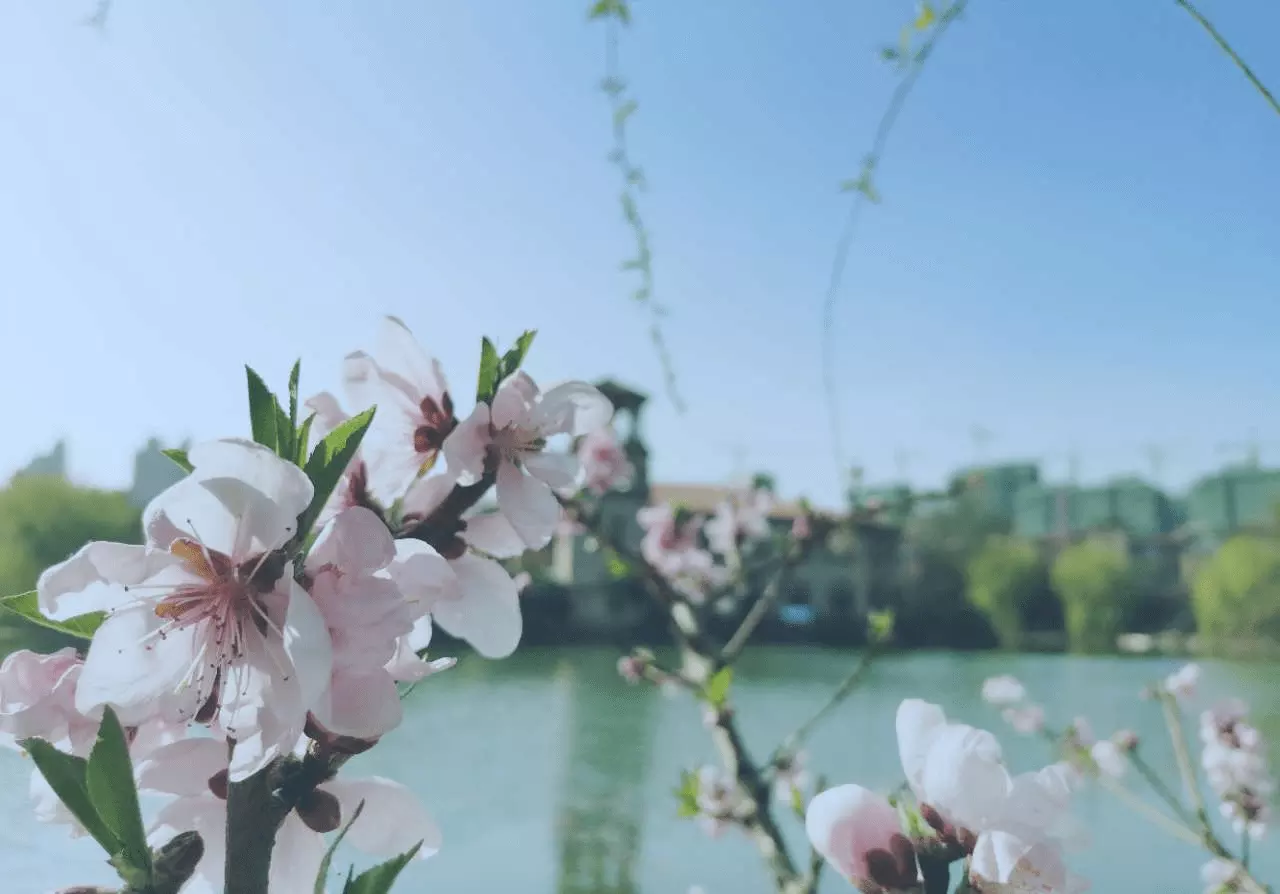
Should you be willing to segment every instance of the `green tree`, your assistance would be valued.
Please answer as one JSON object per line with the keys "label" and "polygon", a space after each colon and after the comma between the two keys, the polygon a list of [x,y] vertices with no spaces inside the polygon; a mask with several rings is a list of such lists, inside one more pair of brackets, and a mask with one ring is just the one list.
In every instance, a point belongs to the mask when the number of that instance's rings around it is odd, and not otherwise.
{"label": "green tree", "polygon": [[986,615],[1002,647],[1008,649],[1021,648],[1028,612],[1035,598],[1045,587],[1047,572],[1044,564],[1034,544],[1007,536],[989,537],[969,563],[966,572],[967,593],[970,602]]}
{"label": "green tree", "polygon": [[[98,539],[137,544],[141,535],[140,511],[131,505],[123,493],[79,487],[57,476],[25,475],[16,478],[0,492],[0,597],[33,589],[40,573],[46,568],[67,558],[87,542]],[[11,647],[15,636],[23,640],[16,645],[44,648],[48,634],[5,613],[0,613],[0,625],[7,629]]]}
{"label": "green tree", "polygon": [[1111,651],[1129,613],[1134,596],[1132,567],[1127,551],[1105,541],[1086,540],[1062,549],[1053,564],[1051,574],[1052,583],[1062,602],[1069,645],[1074,651]]}
{"label": "green tree", "polygon": [[1235,638],[1263,638],[1280,641],[1280,540],[1271,537],[1241,534],[1227,540],[1196,572],[1192,586],[1192,604],[1199,633],[1211,643],[1222,643]]}

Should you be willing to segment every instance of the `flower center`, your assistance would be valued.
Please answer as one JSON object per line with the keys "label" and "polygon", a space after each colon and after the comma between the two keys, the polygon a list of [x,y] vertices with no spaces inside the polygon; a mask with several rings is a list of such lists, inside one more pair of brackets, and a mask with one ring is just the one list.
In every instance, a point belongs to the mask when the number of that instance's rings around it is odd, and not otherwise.
{"label": "flower center", "polygon": [[415,452],[419,454],[435,454],[441,449],[445,440],[457,425],[450,395],[445,391],[439,404],[433,397],[428,396],[421,401],[420,408],[423,422],[414,430],[413,439]]}

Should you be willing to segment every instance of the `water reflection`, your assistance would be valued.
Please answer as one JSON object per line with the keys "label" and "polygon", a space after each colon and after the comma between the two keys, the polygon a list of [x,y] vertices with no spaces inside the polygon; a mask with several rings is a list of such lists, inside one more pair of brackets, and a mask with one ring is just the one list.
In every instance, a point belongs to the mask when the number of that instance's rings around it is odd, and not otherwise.
{"label": "water reflection", "polygon": [[598,659],[570,666],[567,707],[564,780],[556,827],[559,856],[558,894],[637,894],[636,874],[643,825],[641,795],[651,759],[657,694],[651,686],[621,689]]}

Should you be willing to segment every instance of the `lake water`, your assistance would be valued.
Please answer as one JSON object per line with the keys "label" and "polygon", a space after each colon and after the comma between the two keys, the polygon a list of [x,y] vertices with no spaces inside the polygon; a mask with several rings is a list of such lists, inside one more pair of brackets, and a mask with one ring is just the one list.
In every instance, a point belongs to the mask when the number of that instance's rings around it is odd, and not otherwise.
{"label": "lake water", "polygon": [[[499,663],[468,657],[452,672],[421,684],[408,701],[405,723],[380,746],[352,762],[349,772],[389,775],[415,787],[443,827],[445,844],[439,854],[406,870],[396,892],[493,892],[497,894],[685,894],[691,884],[701,884],[709,894],[767,894],[770,890],[754,848],[734,834],[710,841],[691,822],[677,819],[671,793],[681,770],[713,757],[697,708],[687,696],[666,698],[649,687],[629,687],[614,674],[615,653],[604,650],[529,651]],[[899,700],[915,696],[942,703],[954,717],[997,731],[1014,770],[1037,768],[1051,758],[1042,741],[1015,736],[977,696],[984,677],[1010,672],[1022,679],[1059,727],[1077,713],[1088,716],[1099,734],[1127,725],[1144,737],[1149,758],[1163,768],[1174,766],[1157,706],[1137,699],[1142,686],[1177,667],[1174,659],[983,655],[929,653],[886,658],[810,742],[811,762],[835,783],[851,781],[888,790],[901,780],[892,720]],[[1076,812],[1093,829],[1094,845],[1071,860],[1099,892],[1198,892],[1201,855],[1137,817],[1106,793],[1090,789],[1077,797]],[[740,667],[733,694],[747,741],[759,756],[815,709],[856,659],[847,652],[779,648],[755,650]],[[113,881],[91,840],[70,841],[61,831],[32,821],[26,797],[29,762],[6,751],[0,755],[0,851],[11,880],[2,890],[39,894],[67,884]],[[1256,721],[1273,743],[1273,767],[1280,757],[1280,674],[1275,666],[1206,663],[1200,701],[1235,693],[1249,701]],[[1254,847],[1254,861],[1266,883],[1280,884],[1279,830]],[[841,879],[828,873],[822,892],[851,891]],[[799,823],[784,817],[797,843],[804,837]]]}

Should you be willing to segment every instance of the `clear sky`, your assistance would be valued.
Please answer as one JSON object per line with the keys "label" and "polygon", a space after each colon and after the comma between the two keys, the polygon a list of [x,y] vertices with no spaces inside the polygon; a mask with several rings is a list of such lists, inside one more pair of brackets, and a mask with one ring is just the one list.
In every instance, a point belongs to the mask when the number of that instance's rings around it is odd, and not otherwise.
{"label": "clear sky", "polygon": [[[651,184],[641,206],[653,238],[657,295],[689,414],[681,418],[660,393],[661,376],[621,263],[632,248],[619,212],[602,75],[604,32],[585,20],[585,0],[477,2],[116,1],[104,35],[79,24],[93,0],[0,0],[0,480],[65,435],[78,481],[127,484],[133,450],[152,433],[171,441],[245,433],[244,362],[281,385],[294,356],[302,357],[306,392],[335,386],[341,356],[371,344],[379,314],[400,315],[442,359],[463,402],[473,387],[480,336],[540,329],[529,370],[542,381],[609,374],[655,394],[645,422],[660,480],[722,480],[741,466],[774,470],[784,491],[832,503],[838,492],[820,386],[820,302],[848,197],[836,185],[855,174],[894,79],[875,53],[912,14],[909,2],[636,1],[636,23],[624,37],[621,65],[641,106],[631,121],[631,145]],[[1279,455],[1280,121],[1187,15],[1166,0],[975,0],[930,63],[892,138],[877,182],[885,202],[865,215],[839,304],[838,362],[847,448],[875,480],[894,477],[898,449],[914,453],[904,471],[923,484],[974,458],[972,424],[993,430],[988,457],[1045,457],[1049,476],[1061,476],[1074,449],[1084,480],[1145,469],[1143,444],[1166,447],[1165,480],[1176,485],[1230,457],[1216,446],[1258,435],[1265,458]],[[1203,7],[1268,83],[1280,87],[1280,5],[1271,0],[1203,0]]]}

